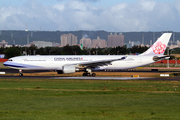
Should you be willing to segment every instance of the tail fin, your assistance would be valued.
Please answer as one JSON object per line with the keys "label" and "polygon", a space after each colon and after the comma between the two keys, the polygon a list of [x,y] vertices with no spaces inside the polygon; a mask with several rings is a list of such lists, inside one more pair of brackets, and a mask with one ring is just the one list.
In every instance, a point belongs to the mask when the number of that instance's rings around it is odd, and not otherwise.
{"label": "tail fin", "polygon": [[165,51],[169,41],[172,34],[173,33],[166,33],[162,34],[162,35],[149,49],[140,55],[163,55]]}

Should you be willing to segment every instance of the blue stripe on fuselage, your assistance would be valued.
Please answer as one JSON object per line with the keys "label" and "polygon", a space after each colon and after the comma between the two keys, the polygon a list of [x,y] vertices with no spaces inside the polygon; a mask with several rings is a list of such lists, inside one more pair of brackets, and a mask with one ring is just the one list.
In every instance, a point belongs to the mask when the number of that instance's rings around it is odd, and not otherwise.
{"label": "blue stripe on fuselage", "polygon": [[26,64],[22,64],[13,62],[6,61],[8,62],[4,62],[3,65],[8,67],[21,68],[43,68],[43,67],[31,65]]}
{"label": "blue stripe on fuselage", "polygon": [[3,64],[4,66],[11,67],[24,68],[26,67],[24,66],[15,65],[7,64]]}

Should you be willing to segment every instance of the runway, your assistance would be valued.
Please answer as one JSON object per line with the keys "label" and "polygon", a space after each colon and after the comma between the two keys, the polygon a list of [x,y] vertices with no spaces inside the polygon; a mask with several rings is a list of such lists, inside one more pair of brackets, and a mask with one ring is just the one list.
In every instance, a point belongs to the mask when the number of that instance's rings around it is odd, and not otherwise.
{"label": "runway", "polygon": [[131,77],[55,77],[52,79],[70,79],[83,80],[133,80],[146,79],[150,79],[147,77],[135,77],[137,78],[133,77],[135,78]]}
{"label": "runway", "polygon": [[[160,71],[156,70],[152,69],[154,70],[123,70],[109,71],[103,71],[104,72],[153,72],[151,73],[156,72],[179,72],[179,71],[175,69],[171,70],[162,70]],[[20,72],[16,69],[0,69],[0,72],[11,73],[18,73]],[[23,73],[34,73],[37,72],[35,73],[42,72],[50,72],[50,70],[24,70]],[[101,71],[99,71],[99,72],[103,72]],[[96,72],[98,72],[97,70]]]}
{"label": "runway", "polygon": [[0,75],[0,79],[13,79],[11,78],[20,79],[43,79],[47,80],[45,79],[50,79],[65,80],[122,80],[120,81],[127,80],[161,80],[176,81],[180,81],[180,77],[77,77],[65,76],[61,77],[57,76],[16,76],[4,75]]}
{"label": "runway", "polygon": [[[20,76],[4,75],[0,75],[0,79],[5,78],[9,78],[26,79],[57,79],[61,80],[63,79],[70,80],[74,79],[75,80],[162,80],[179,81],[180,79],[180,77],[97,77],[99,76],[95,77],[85,77],[81,76],[83,77],[69,76]],[[18,73],[18,70],[12,69],[0,69],[0,72],[3,71],[7,73]],[[169,72],[167,71],[122,71],[125,72],[160,72],[158,73],[165,72]],[[49,72],[47,71],[25,71],[25,73],[44,72]],[[176,71],[172,71],[170,72],[174,72]]]}
{"label": "runway", "polygon": [[135,80],[146,79],[150,79],[150,77],[135,77],[137,78],[133,77],[135,78],[131,77],[72,77],[68,76],[70,77],[66,76],[61,77],[55,76],[56,77],[52,76],[12,76],[6,75],[2,75],[1,74],[0,79],[3,78],[10,78],[25,79],[58,79],[62,80],[63,79],[70,80],[74,79],[75,80]]}

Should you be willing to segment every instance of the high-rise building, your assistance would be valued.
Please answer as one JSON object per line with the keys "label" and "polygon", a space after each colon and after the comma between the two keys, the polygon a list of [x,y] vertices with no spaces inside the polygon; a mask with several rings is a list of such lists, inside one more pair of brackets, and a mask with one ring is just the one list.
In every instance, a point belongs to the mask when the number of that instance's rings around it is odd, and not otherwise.
{"label": "high-rise building", "polygon": [[109,36],[108,34],[108,45],[106,46],[111,47],[123,46],[124,44],[124,34],[123,36],[120,32],[118,36],[116,32],[113,36],[112,32]]}
{"label": "high-rise building", "polygon": [[177,46],[180,47],[180,43],[178,39],[177,42]]}
{"label": "high-rise building", "polygon": [[69,34],[65,34],[61,35],[61,46],[66,46],[68,43],[71,47],[71,45],[77,45],[77,36],[74,35],[70,33]]}
{"label": "high-rise building", "polygon": [[68,35],[64,34],[62,35],[61,36],[61,46],[66,46],[67,44],[67,36]]}
{"label": "high-rise building", "polygon": [[77,36],[73,35],[72,36],[72,43],[71,41],[72,45],[77,45]]}
{"label": "high-rise building", "polygon": [[72,43],[72,38],[71,34],[67,34],[67,45],[68,43],[71,47]]}
{"label": "high-rise building", "polygon": [[92,47],[96,48],[100,47],[98,48],[103,48],[107,47],[107,43],[104,39],[100,39],[99,35],[98,37],[97,35],[97,39],[93,39],[92,42]]}
{"label": "high-rise building", "polygon": [[82,43],[84,47],[92,48],[90,47],[92,47],[91,43],[91,39],[89,38],[82,38],[80,41],[80,46]]}

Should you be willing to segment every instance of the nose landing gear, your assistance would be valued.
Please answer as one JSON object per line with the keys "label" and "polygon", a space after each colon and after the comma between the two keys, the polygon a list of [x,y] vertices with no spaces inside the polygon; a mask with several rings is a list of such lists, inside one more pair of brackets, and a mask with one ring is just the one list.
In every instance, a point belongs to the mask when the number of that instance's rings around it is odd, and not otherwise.
{"label": "nose landing gear", "polygon": [[23,76],[23,74],[22,70],[19,70],[19,76]]}

